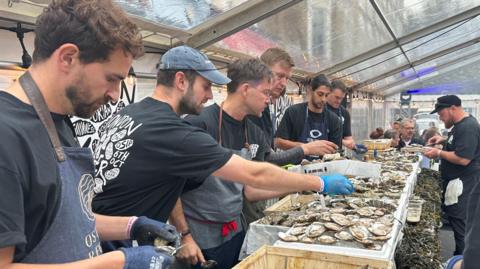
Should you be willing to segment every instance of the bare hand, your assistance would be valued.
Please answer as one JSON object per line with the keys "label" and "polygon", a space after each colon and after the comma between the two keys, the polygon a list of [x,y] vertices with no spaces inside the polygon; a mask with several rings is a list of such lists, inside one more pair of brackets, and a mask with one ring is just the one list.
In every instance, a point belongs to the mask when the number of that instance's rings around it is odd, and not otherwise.
{"label": "bare hand", "polygon": [[444,141],[445,139],[445,138],[439,135],[436,135],[432,137],[428,140],[427,144],[430,145],[432,145],[440,143]]}
{"label": "bare hand", "polygon": [[184,245],[177,253],[176,258],[181,261],[187,263],[191,263],[189,264],[195,265],[200,262],[201,263],[205,262],[205,259],[201,251],[201,250],[194,240],[191,235],[188,235],[182,238],[182,245]]}
{"label": "bare hand", "polygon": [[426,149],[423,154],[424,155],[429,158],[437,158],[439,155],[440,149],[436,148],[426,148]]}
{"label": "bare hand", "polygon": [[316,140],[302,145],[302,149],[304,150],[304,154],[307,155],[315,155],[322,156],[326,154],[331,154],[335,153],[337,149],[337,145],[335,143],[325,140]]}

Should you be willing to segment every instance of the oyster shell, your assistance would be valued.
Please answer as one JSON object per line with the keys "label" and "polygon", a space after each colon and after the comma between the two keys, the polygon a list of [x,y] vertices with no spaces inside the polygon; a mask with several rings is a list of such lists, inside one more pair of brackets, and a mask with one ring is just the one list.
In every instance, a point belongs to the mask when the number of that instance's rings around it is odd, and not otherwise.
{"label": "oyster shell", "polygon": [[358,241],[362,243],[363,241],[368,239],[369,235],[369,233],[366,227],[357,225],[355,226],[350,227],[350,232],[354,238]]}
{"label": "oyster shell", "polygon": [[343,226],[347,226],[351,224],[350,220],[344,215],[340,214],[331,214],[330,217],[332,221],[339,225]]}
{"label": "oyster shell", "polygon": [[391,231],[391,227],[379,222],[375,222],[377,223],[374,223],[370,226],[368,228],[369,231],[373,234],[377,236],[384,236],[388,235]]}
{"label": "oyster shell", "polygon": [[373,208],[367,207],[362,207],[364,208],[360,208],[356,211],[358,215],[365,217],[369,217],[375,214],[373,213],[375,212]]}
{"label": "oyster shell", "polygon": [[318,222],[314,222],[309,226],[305,232],[306,236],[311,237],[317,237],[324,233],[326,229],[325,229],[324,225]]}
{"label": "oyster shell", "polygon": [[334,236],[338,239],[346,241],[352,240],[353,238],[353,237],[349,232],[345,231],[341,231],[336,233],[335,234]]}
{"label": "oyster shell", "polygon": [[324,225],[326,229],[338,232],[338,231],[342,230],[342,227],[339,225],[335,223],[329,222],[325,223],[324,224]]}
{"label": "oyster shell", "polygon": [[291,235],[288,234],[283,232],[279,232],[278,235],[281,240],[288,242],[298,242],[298,237]]}
{"label": "oyster shell", "polygon": [[322,212],[321,214],[320,212],[320,216],[319,219],[326,222],[330,222],[331,220],[330,215],[332,214],[328,212]]}
{"label": "oyster shell", "polygon": [[298,237],[299,242],[306,243],[314,243],[314,240],[306,235],[301,235],[303,236]]}
{"label": "oyster shell", "polygon": [[298,227],[293,227],[288,230],[287,233],[291,235],[298,236],[304,234],[307,228],[307,226],[296,226]]}
{"label": "oyster shell", "polygon": [[328,211],[331,213],[336,214],[340,214],[345,212],[346,210],[345,208],[339,207],[334,207],[336,208],[332,208]]}
{"label": "oyster shell", "polygon": [[319,242],[323,244],[332,244],[336,242],[336,239],[334,237],[327,235],[323,235],[321,236],[317,239],[318,241]]}
{"label": "oyster shell", "polygon": [[312,222],[317,220],[320,215],[320,213],[313,213],[311,214],[301,215],[296,218],[296,222]]}

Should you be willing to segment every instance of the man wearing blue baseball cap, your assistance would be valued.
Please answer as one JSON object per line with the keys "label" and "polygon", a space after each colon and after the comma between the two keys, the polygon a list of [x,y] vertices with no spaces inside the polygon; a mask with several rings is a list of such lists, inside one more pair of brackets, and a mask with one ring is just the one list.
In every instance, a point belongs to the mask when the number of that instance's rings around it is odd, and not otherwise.
{"label": "man wearing blue baseball cap", "polygon": [[[463,110],[460,98],[455,95],[447,95],[438,98],[434,109],[431,113],[437,113],[447,128],[452,128],[446,139],[437,135],[428,140],[428,144],[443,144],[443,149],[433,148],[424,153],[427,157],[441,159],[440,169],[443,183],[443,201],[442,206],[451,225],[454,235],[456,248],[453,255],[464,255],[464,261],[463,268],[477,268],[480,261],[480,243],[478,239],[480,235],[480,222],[477,216],[480,212],[479,202],[480,198],[480,125],[476,119]],[[455,256],[449,262],[449,268],[454,268],[453,265],[459,261],[462,257]]]}
{"label": "man wearing blue baseball cap", "polygon": [[[207,132],[190,124],[179,116],[186,114],[199,114],[205,102],[212,97],[211,83],[224,84],[231,82],[229,78],[221,74],[203,53],[186,46],[181,46],[170,49],[162,56],[157,75],[157,85],[152,95],[137,103],[128,106],[105,123],[100,133],[100,141],[94,152],[97,171],[95,177],[95,190],[97,194],[93,201],[93,208],[95,212],[111,215],[142,215],[158,220],[166,221],[172,213],[171,223],[175,225],[182,235],[182,246],[176,258],[187,260],[192,264],[205,262],[204,257],[192,237],[184,217],[180,198],[187,180],[189,187],[199,187],[210,174],[228,181],[237,182],[257,188],[288,193],[305,190],[321,191],[334,194],[347,194],[353,192],[353,184],[342,176],[332,176],[321,179],[317,176],[291,173],[270,164],[249,161],[233,154],[231,150],[222,147]],[[127,244],[132,242],[121,242]]]}

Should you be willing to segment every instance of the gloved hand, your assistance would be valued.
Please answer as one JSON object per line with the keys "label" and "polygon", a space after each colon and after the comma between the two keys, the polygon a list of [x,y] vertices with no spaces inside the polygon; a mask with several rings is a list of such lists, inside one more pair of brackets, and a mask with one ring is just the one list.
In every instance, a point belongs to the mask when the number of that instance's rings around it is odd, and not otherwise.
{"label": "gloved hand", "polygon": [[162,239],[168,242],[176,248],[180,247],[180,234],[176,230],[174,226],[142,216],[134,222],[130,231],[130,239],[137,240],[139,245],[153,245],[156,238]]}
{"label": "gloved hand", "polygon": [[165,253],[161,252],[157,250],[152,246],[138,246],[140,247],[122,248],[119,249],[125,254],[125,260],[124,269],[138,269],[147,268],[164,269],[169,268],[173,261],[173,257]]}
{"label": "gloved hand", "polygon": [[365,154],[367,151],[368,153],[368,149],[365,145],[361,144],[355,144],[355,146],[354,151],[359,154]]}
{"label": "gloved hand", "polygon": [[328,194],[334,195],[341,194],[351,194],[354,190],[353,183],[344,176],[340,174],[332,174],[330,175],[326,175],[321,177],[324,183],[324,186],[323,193]]}
{"label": "gloved hand", "polygon": [[446,264],[445,269],[451,269],[455,268],[454,266],[459,262],[462,260],[463,260],[463,255],[458,255],[454,256],[448,260],[447,261],[445,264]]}

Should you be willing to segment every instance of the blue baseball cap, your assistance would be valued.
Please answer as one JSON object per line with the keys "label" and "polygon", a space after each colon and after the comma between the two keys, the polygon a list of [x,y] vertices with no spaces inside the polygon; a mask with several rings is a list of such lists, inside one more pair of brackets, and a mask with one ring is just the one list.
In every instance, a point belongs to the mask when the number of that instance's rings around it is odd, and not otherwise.
{"label": "blue baseball cap", "polygon": [[159,69],[164,70],[193,70],[206,79],[215,84],[224,85],[230,83],[231,79],[221,73],[217,69],[204,53],[201,52],[188,46],[181,46],[175,47],[167,51],[161,58],[160,62]]}

